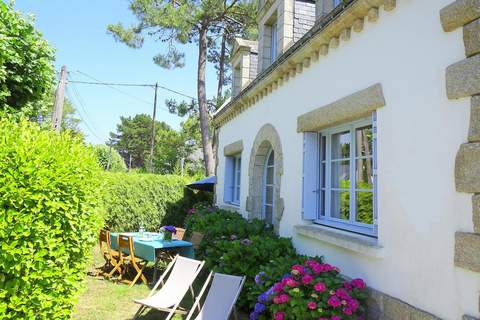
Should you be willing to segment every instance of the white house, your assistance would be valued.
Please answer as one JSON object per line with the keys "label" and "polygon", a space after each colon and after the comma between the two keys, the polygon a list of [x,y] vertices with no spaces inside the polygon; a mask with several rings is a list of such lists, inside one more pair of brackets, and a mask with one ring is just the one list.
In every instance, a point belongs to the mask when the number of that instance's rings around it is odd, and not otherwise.
{"label": "white house", "polygon": [[247,218],[260,218],[272,223],[281,236],[291,237],[299,252],[310,255],[324,255],[327,261],[340,267],[345,276],[364,278],[371,289],[367,319],[475,319],[479,317],[480,275],[480,95],[480,60],[480,0],[375,0],[262,0],[258,11],[259,42],[238,40],[233,49],[232,67],[234,71],[233,98],[215,113],[214,123],[218,130],[217,174],[216,199],[217,205],[238,211]]}

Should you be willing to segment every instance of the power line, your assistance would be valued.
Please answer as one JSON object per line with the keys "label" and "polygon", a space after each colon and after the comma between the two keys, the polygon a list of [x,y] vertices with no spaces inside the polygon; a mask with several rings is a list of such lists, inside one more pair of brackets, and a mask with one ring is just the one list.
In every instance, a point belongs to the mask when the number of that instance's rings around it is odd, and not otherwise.
{"label": "power line", "polygon": [[[89,132],[101,142],[103,141],[94,131],[90,126],[87,121],[83,118],[81,113],[80,110],[77,109],[80,119],[84,122],[85,126]],[[73,103],[72,95],[71,95],[69,90],[67,86],[66,91],[67,95],[72,103]],[[78,96],[76,100],[78,101],[85,113],[87,116],[85,109],[78,98]]]}
{"label": "power line", "polygon": [[98,131],[96,127],[95,123],[89,115],[89,114],[84,106],[85,104],[83,99],[80,95],[80,94],[75,85],[72,85],[73,91],[74,94],[80,104],[81,107],[86,117],[90,122],[95,131]]}
{"label": "power line", "polygon": [[[91,84],[97,85],[118,86],[142,87],[150,87],[155,88],[155,84],[146,84],[124,83],[109,83],[101,81],[79,70],[75,71],[77,72],[95,81],[96,82],[77,81],[78,83]],[[196,98],[189,95],[173,89],[166,87],[167,86],[158,85],[158,88],[171,92],[176,94],[196,101],[197,100]],[[151,104],[150,101],[149,104]]]}

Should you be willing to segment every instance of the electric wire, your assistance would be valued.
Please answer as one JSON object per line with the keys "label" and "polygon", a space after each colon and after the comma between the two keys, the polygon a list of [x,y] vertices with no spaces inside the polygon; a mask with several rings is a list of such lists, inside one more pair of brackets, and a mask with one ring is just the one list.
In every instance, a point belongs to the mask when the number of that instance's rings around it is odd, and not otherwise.
{"label": "electric wire", "polygon": [[[103,141],[95,132],[90,126],[86,120],[82,115],[79,109],[77,109],[77,112],[80,118],[89,132],[101,143]],[[70,91],[67,86],[65,90],[67,96],[72,103],[74,103],[74,100],[72,94],[71,96]],[[79,104],[81,105],[81,102],[77,99],[76,99]],[[85,110],[83,106],[81,108]]]}

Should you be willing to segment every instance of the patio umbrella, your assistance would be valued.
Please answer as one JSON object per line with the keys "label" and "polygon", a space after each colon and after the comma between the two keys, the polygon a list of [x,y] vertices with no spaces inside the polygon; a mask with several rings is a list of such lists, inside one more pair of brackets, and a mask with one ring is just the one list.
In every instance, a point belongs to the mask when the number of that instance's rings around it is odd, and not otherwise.
{"label": "patio umbrella", "polygon": [[214,191],[214,186],[216,183],[216,176],[211,176],[204,179],[196,181],[186,186],[192,189],[205,191],[212,192]]}

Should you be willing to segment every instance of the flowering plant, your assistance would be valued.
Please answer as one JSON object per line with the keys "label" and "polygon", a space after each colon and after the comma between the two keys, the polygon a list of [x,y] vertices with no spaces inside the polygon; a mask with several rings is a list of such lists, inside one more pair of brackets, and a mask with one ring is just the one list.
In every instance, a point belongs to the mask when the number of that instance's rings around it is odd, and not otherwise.
{"label": "flowering plant", "polygon": [[161,229],[164,235],[164,239],[167,240],[171,240],[174,233],[175,235],[177,230],[176,230],[175,226],[163,226]]}
{"label": "flowering plant", "polygon": [[[341,276],[338,268],[314,259],[308,259],[304,263],[293,265],[288,273],[284,274],[280,281],[275,282],[259,295],[253,310],[250,315],[250,320],[265,319],[283,320],[290,319],[346,320],[362,319],[364,309],[362,305],[367,297],[365,283],[362,279],[346,280]],[[254,280],[260,286],[264,283],[268,283],[265,273],[260,272]]]}

